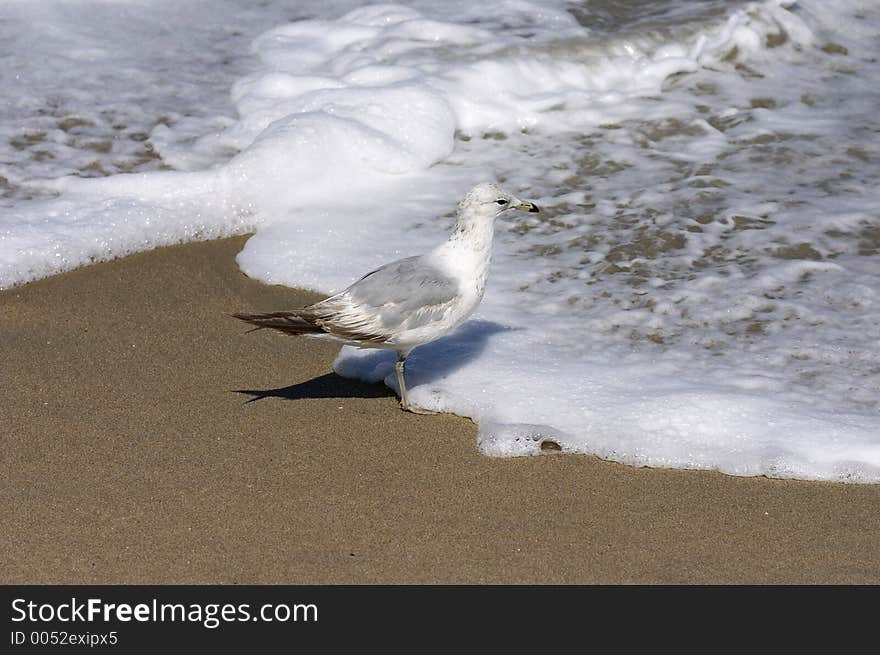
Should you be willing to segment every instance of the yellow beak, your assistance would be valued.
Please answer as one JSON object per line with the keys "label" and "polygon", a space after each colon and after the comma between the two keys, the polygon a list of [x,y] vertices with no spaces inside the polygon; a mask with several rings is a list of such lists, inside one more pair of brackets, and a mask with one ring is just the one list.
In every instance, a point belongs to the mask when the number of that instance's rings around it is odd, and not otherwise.
{"label": "yellow beak", "polygon": [[519,204],[514,205],[513,208],[535,213],[540,211],[539,207],[535,204],[531,202],[525,201],[520,201]]}

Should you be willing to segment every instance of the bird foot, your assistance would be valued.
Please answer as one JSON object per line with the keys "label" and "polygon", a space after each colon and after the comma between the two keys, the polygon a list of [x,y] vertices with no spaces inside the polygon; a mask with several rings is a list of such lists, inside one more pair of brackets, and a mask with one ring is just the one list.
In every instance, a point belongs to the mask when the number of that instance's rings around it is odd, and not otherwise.
{"label": "bird foot", "polygon": [[401,409],[415,414],[424,415],[435,415],[439,413],[434,411],[418,407],[411,404],[405,405],[401,404]]}

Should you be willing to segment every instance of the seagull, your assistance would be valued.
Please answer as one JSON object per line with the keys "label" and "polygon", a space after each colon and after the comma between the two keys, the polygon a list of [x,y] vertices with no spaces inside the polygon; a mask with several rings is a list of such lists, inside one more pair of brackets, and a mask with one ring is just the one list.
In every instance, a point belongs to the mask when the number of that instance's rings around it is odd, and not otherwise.
{"label": "seagull", "polygon": [[449,239],[426,254],[397,260],[368,273],[339,293],[303,308],[262,314],[235,313],[234,317],[254,325],[257,329],[270,328],[288,335],[304,335],[329,339],[363,348],[377,348],[397,351],[396,371],[402,409],[416,413],[426,413],[408,402],[404,376],[406,358],[413,349],[446,335],[463,322],[475,311],[483,296],[490,262],[495,218],[513,209],[539,213],[538,205],[521,200],[493,183],[482,183],[470,190],[459,204],[457,222]]}

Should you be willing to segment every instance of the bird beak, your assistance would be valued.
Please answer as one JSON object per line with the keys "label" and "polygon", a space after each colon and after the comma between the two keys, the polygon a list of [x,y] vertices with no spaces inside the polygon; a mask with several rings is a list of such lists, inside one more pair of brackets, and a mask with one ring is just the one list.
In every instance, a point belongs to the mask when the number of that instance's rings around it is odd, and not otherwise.
{"label": "bird beak", "polygon": [[513,206],[513,208],[526,211],[533,213],[536,213],[540,211],[539,207],[535,204],[531,202],[525,201],[520,201],[519,203]]}

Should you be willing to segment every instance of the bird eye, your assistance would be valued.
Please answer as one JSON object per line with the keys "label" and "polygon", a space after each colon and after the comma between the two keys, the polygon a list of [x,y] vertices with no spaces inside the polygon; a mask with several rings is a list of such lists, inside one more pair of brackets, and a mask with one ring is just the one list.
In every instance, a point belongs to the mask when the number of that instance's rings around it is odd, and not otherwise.
{"label": "bird eye", "polygon": [[496,203],[500,205],[504,205],[508,204],[508,201],[504,199],[500,199],[496,200]]}

